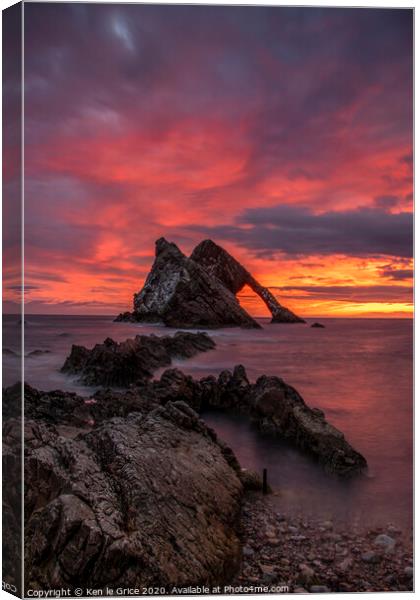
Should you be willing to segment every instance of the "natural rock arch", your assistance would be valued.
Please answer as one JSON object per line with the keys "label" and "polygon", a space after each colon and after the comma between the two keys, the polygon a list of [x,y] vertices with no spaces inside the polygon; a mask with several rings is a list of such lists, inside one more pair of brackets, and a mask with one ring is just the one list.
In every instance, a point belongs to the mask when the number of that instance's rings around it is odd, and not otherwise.
{"label": "natural rock arch", "polygon": [[293,323],[305,321],[280,304],[269,290],[263,286],[235,259],[225,250],[209,239],[203,241],[196,247],[191,255],[191,259],[198,263],[206,269],[208,273],[221,281],[230,291],[236,295],[246,284],[263,301],[272,315],[272,322]]}
{"label": "natural rock arch", "polygon": [[244,267],[222,248],[210,240],[203,241],[194,250],[190,258],[186,257],[174,243],[170,243],[164,237],[156,241],[156,258],[142,289],[134,295],[134,309],[132,313],[123,313],[115,319],[121,321],[154,322],[159,321],[170,327],[181,328],[213,328],[231,326],[257,328],[261,327],[241,306],[236,295],[246,284],[264,301],[272,315],[272,322],[285,323],[296,323],[305,321],[278,302],[268,289],[262,286]]}

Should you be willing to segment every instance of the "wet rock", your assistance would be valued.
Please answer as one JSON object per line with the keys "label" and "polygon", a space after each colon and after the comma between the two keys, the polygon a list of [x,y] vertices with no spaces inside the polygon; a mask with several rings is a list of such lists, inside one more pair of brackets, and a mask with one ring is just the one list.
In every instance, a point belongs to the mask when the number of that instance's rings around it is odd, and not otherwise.
{"label": "wet rock", "polygon": [[134,338],[118,343],[108,337],[102,344],[96,345],[90,350],[82,346],[73,345],[71,351],[60,371],[66,373],[79,375],[80,381],[87,385],[118,386],[126,386],[132,383],[145,381],[151,378],[154,371],[160,367],[170,365],[173,357],[189,358],[200,352],[208,351],[215,347],[214,341],[204,332],[196,333],[178,332],[173,336],[138,335]]}
{"label": "wet rock", "polygon": [[325,328],[325,325],[322,324],[318,322],[314,322],[316,323],[311,324],[311,328]]}
{"label": "wet rock", "polygon": [[249,403],[253,407],[254,419],[259,428],[263,431],[290,441],[309,454],[311,454],[323,465],[326,470],[342,476],[350,476],[362,472],[368,466],[363,456],[351,447],[341,432],[327,422],[323,416],[309,408],[296,390],[277,377],[261,376],[249,394]]}

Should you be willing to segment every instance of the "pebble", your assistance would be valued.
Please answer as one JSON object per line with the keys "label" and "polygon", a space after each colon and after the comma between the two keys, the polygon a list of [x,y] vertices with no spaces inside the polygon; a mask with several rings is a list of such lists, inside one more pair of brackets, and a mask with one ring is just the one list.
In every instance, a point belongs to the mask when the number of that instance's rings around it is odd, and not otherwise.
{"label": "pebble", "polygon": [[327,586],[319,585],[314,585],[310,587],[310,592],[313,593],[329,593],[330,591],[330,590]]}
{"label": "pebble", "polygon": [[384,548],[386,552],[391,552],[394,550],[395,544],[396,543],[394,539],[386,534],[380,534],[375,538],[374,543],[377,546]]}
{"label": "pebble", "polygon": [[338,564],[338,567],[339,571],[344,572],[350,567],[352,566],[353,562],[353,561],[350,557],[346,558]]}
{"label": "pebble", "polygon": [[379,561],[379,558],[377,554],[371,551],[370,551],[363,553],[361,556],[362,561],[364,562],[371,563],[375,563]]}
{"label": "pebble", "polygon": [[261,563],[260,568],[264,575],[273,575],[275,571],[275,567],[272,565],[262,564]]}
{"label": "pebble", "polygon": [[[233,583],[244,585],[250,584],[279,585],[282,581],[293,593],[359,592],[411,591],[413,578],[412,547],[402,532],[397,533],[387,524],[379,528],[362,529],[358,526],[338,529],[331,521],[314,521],[303,515],[279,520],[279,513],[273,512],[273,503],[254,495],[245,501],[246,515],[243,519],[244,540],[242,569]],[[392,552],[387,551],[389,547],[393,548]]]}
{"label": "pebble", "polygon": [[401,533],[401,530],[392,525],[389,525],[387,528],[388,533],[392,535],[397,535]]}
{"label": "pebble", "polygon": [[299,566],[300,571],[299,575],[299,579],[304,582],[307,583],[314,579],[315,575],[315,571],[310,567],[304,563]]}
{"label": "pebble", "polygon": [[339,591],[344,592],[349,592],[354,591],[354,586],[353,586],[346,582],[340,582],[338,585]]}

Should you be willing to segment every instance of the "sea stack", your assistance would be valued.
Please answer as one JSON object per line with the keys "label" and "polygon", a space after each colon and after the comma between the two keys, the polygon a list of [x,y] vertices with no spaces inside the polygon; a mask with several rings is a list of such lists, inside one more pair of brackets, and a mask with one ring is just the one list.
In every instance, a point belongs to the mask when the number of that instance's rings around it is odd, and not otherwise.
{"label": "sea stack", "polygon": [[271,313],[273,323],[302,323],[306,322],[287,308],[281,305],[267,288],[263,286],[234,258],[225,250],[210,239],[201,242],[194,250],[190,258],[202,266],[203,266],[210,275],[217,278],[220,281],[235,295],[247,284],[263,301]]}
{"label": "sea stack", "polygon": [[236,294],[247,284],[265,303],[272,315],[272,322],[293,323],[305,321],[286,308],[280,305],[268,289],[260,285],[244,267],[222,248],[210,240],[203,241],[194,250],[190,258],[183,254],[177,246],[161,237],[156,243],[156,257],[151,270],[141,291],[134,295],[134,311],[119,314],[116,321],[151,322],[161,322],[170,327],[183,328],[214,328],[234,326],[249,328],[261,327],[239,304]]}

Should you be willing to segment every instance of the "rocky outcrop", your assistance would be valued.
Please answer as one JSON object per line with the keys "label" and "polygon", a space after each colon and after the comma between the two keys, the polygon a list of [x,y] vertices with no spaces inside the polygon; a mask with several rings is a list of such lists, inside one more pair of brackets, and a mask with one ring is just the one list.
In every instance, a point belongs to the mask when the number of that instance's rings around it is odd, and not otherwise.
{"label": "rocky outcrop", "polygon": [[269,290],[261,285],[244,267],[225,250],[211,240],[204,240],[196,247],[191,255],[191,259],[203,266],[210,275],[218,279],[235,295],[247,284],[264,302],[272,315],[272,323],[296,323],[305,321],[280,304]]}
{"label": "rocky outcrop", "polygon": [[258,323],[241,307],[234,294],[225,287],[217,278],[211,277],[203,267],[183,254],[176,245],[161,238],[156,243],[156,258],[142,290],[134,296],[134,313],[124,313],[115,320],[162,322],[167,326],[179,328],[216,328],[226,326],[259,327]]}
{"label": "rocky outcrop", "polygon": [[[163,587],[170,591],[172,586],[205,585],[222,585],[231,580],[239,567],[241,548],[237,531],[243,488],[240,468],[231,450],[224,445],[184,401],[168,401],[165,405],[145,406],[137,392],[138,402],[131,405],[129,414],[111,418],[112,409],[102,415],[94,411],[100,400],[87,402],[73,394],[61,394],[63,409],[59,416],[53,409],[58,406],[59,392],[44,393],[26,386],[25,453],[25,533],[26,587],[34,589],[82,588]],[[5,422],[3,431],[5,448],[10,442],[9,463],[18,465],[20,456],[9,439],[14,419]],[[81,404],[90,412],[91,420],[70,436],[59,431],[78,422]],[[39,401],[46,407],[49,401],[51,411],[37,410]],[[119,399],[123,405],[128,396],[119,395]]]}
{"label": "rocky outcrop", "polygon": [[[245,369],[242,365],[237,365],[232,372],[227,370],[221,372],[218,378],[210,376],[197,380],[177,369],[169,369],[164,372],[159,380],[149,381],[119,394],[106,390],[98,391],[93,397],[93,403],[89,405],[88,415],[79,404],[75,404],[73,423],[94,422],[114,415],[125,416],[132,411],[147,411],[169,402],[184,401],[197,412],[208,410],[222,410],[247,415],[252,423],[264,434],[279,437],[300,449],[320,463],[326,471],[344,477],[360,474],[368,467],[365,458],[348,443],[343,434],[326,420],[323,411],[317,408],[310,408],[296,390],[278,377],[261,376],[255,383],[249,382]],[[45,405],[45,394],[36,403],[36,414],[59,414],[56,408],[57,400],[63,392],[50,392],[51,408]],[[70,406],[75,402],[74,395],[65,394],[66,398],[63,402]],[[27,408],[27,414],[32,415],[31,409]]]}
{"label": "rocky outcrop", "polygon": [[134,338],[118,343],[110,338],[106,339],[103,344],[97,344],[90,350],[82,346],[73,345],[70,354],[67,358],[61,370],[65,373],[80,375],[80,381],[87,385],[118,386],[126,386],[132,383],[139,383],[152,377],[154,371],[160,367],[170,365],[173,357],[189,358],[200,352],[208,351],[215,347],[214,341],[204,332],[196,333],[178,332],[173,336],[138,335]]}
{"label": "rocky outcrop", "polygon": [[311,325],[311,328],[325,328],[325,325],[322,324],[318,322],[316,322]]}
{"label": "rocky outcrop", "polygon": [[258,379],[255,384],[249,383],[243,366],[237,365],[233,372],[223,371],[217,379],[211,376],[201,379],[194,395],[201,400],[201,409],[216,408],[247,414],[261,432],[276,436],[288,441],[314,458],[329,472],[346,477],[361,473],[368,467],[365,458],[350,445],[340,431],[326,421],[324,413],[320,409],[308,407],[299,393],[280,378],[263,376]]}
{"label": "rocky outcrop", "polygon": [[245,285],[249,285],[254,292],[262,298],[272,314],[272,322],[293,323],[304,321],[286,308],[280,305],[268,289],[262,286],[230,255],[222,248],[210,240],[206,240],[197,246],[189,259],[175,245],[162,238],[156,242],[156,258],[142,290],[134,296],[134,309],[132,313],[126,312],[119,315],[116,320],[134,322],[139,321],[162,322],[168,326],[180,328],[213,328],[230,326],[259,327],[258,323],[239,305],[236,295]]}
{"label": "rocky outcrop", "polygon": [[170,369],[164,372],[160,380],[149,384],[142,392],[142,396],[149,395],[164,403],[171,397],[182,398],[198,411],[211,409],[226,410],[247,415],[254,424],[262,433],[276,436],[289,442],[311,456],[324,467],[326,471],[345,477],[361,474],[367,467],[366,459],[348,443],[343,434],[326,420],[323,411],[317,408],[310,408],[297,391],[280,378],[263,376],[257,379],[256,383],[249,382],[245,369],[242,365],[237,365],[232,372],[227,370],[220,373],[219,377],[208,376],[198,381],[176,369]]}

